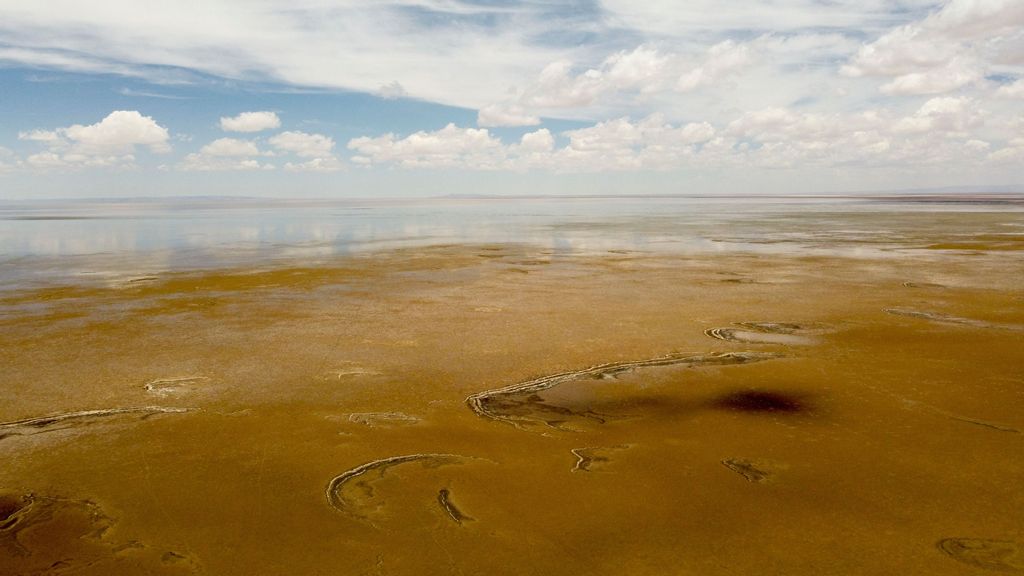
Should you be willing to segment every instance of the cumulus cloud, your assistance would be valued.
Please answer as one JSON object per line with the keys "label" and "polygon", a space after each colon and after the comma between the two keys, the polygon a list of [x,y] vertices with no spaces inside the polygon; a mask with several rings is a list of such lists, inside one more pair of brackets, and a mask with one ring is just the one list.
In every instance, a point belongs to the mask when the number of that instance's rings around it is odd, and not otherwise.
{"label": "cumulus cloud", "polygon": [[526,126],[539,125],[541,121],[539,117],[526,113],[525,109],[520,105],[512,103],[508,104],[494,104],[480,109],[478,113],[477,125],[483,127],[497,127]]}
{"label": "cumulus cloud", "polygon": [[565,60],[552,62],[543,69],[535,82],[525,90],[519,99],[521,104],[528,107],[546,109],[591,105],[599,96],[612,92],[632,90],[643,92],[653,90],[662,79],[662,73],[670,58],[651,47],[640,46],[631,51],[620,51],[608,57],[597,68],[591,68],[577,74],[572,73],[572,62]]}
{"label": "cumulus cloud", "polygon": [[965,163],[1008,162],[1024,150],[1024,135],[1007,137],[1002,145],[979,135],[986,115],[970,97],[934,97],[909,114],[900,116],[882,108],[852,113],[815,113],[781,106],[743,112],[719,128],[708,122],[671,123],[656,113],[637,120],[621,117],[561,133],[565,145],[557,146],[555,136],[547,128],[524,134],[518,142],[504,143],[484,129],[463,128],[450,124],[439,131],[415,133],[403,138],[392,134],[352,139],[347,146],[357,154],[351,161],[364,165],[391,165],[408,168],[461,168],[477,170],[541,170],[555,172],[589,172],[682,169],[686,168],[781,169],[809,167],[931,165]]}
{"label": "cumulus cloud", "polygon": [[977,62],[967,58],[956,57],[938,66],[935,66],[919,72],[912,72],[898,76],[891,81],[881,86],[881,92],[888,94],[908,94],[912,95],[939,94],[949,92],[979,82],[983,77],[982,66]]}
{"label": "cumulus cloud", "polygon": [[128,165],[134,163],[136,147],[143,147],[155,153],[167,153],[171,150],[168,131],[154,120],[135,111],[114,111],[97,123],[89,125],[77,124],[52,130],[35,130],[20,132],[18,136],[20,140],[36,142],[44,145],[50,150],[29,156],[25,161],[31,166],[39,168]]}
{"label": "cumulus cloud", "polygon": [[136,111],[114,111],[98,123],[90,125],[74,125],[57,130],[59,133],[73,143],[72,149],[75,153],[90,155],[115,154],[130,154],[136,146],[147,146],[152,152],[165,153],[170,151],[168,130],[157,124],[151,117],[145,116]]}
{"label": "cumulus cloud", "polygon": [[408,93],[404,87],[397,81],[393,81],[382,85],[377,89],[376,93],[378,96],[387,100],[392,100],[402,98],[408,96]]}
{"label": "cumulus cloud", "polygon": [[998,88],[995,95],[1000,98],[1020,99],[1024,99],[1024,79],[1019,79],[1012,83],[1003,85]]}
{"label": "cumulus cloud", "polygon": [[275,168],[273,164],[259,161],[259,156],[265,156],[269,154],[260,150],[256,143],[252,141],[232,138],[219,138],[202,146],[199,151],[186,155],[178,165],[178,169],[185,171],[236,171],[259,170],[271,170]]}
{"label": "cumulus cloud", "polygon": [[342,162],[333,156],[316,158],[303,162],[287,162],[284,167],[285,171],[300,172],[335,172],[344,168]]}
{"label": "cumulus cloud", "polygon": [[862,47],[850,61],[840,69],[843,74],[852,77],[874,76],[894,78],[880,88],[886,94],[941,94],[980,83],[991,66],[1008,63],[1024,64],[1020,51],[1024,46],[1024,5],[1018,0],[952,0],[936,12],[919,21],[898,27]]}
{"label": "cumulus cloud", "polygon": [[974,102],[964,97],[939,97],[928,100],[911,116],[902,119],[893,126],[893,132],[914,134],[927,133],[937,133],[957,135],[964,135],[969,129],[979,126],[983,121],[983,115],[978,111]]}
{"label": "cumulus cloud", "polygon": [[375,163],[392,163],[404,167],[462,167],[476,169],[491,169],[503,166],[505,153],[501,141],[490,134],[487,129],[460,128],[450,123],[442,129],[434,132],[419,131],[402,139],[391,133],[376,137],[361,137],[350,140],[347,147],[357,153],[353,161],[360,164]]}
{"label": "cumulus cloud", "polygon": [[553,150],[555,143],[554,138],[548,129],[540,129],[540,130],[524,134],[521,138],[519,146],[519,150],[530,152],[548,152]]}
{"label": "cumulus cloud", "polygon": [[713,83],[738,71],[751,62],[750,48],[744,44],[739,44],[731,40],[727,40],[711,47],[704,62],[680,76],[675,85],[675,90],[679,92],[688,92],[701,86]]}
{"label": "cumulus cloud", "polygon": [[228,157],[235,156],[255,156],[260,155],[260,151],[254,142],[231,138],[220,138],[202,147],[200,153],[210,156]]}
{"label": "cumulus cloud", "polygon": [[286,131],[269,138],[268,143],[277,150],[292,153],[304,157],[325,157],[331,154],[335,144],[333,138],[320,134],[310,134],[298,131]]}
{"label": "cumulus cloud", "polygon": [[31,141],[54,145],[67,143],[64,139],[57,131],[42,130],[22,131],[18,135],[19,140]]}
{"label": "cumulus cloud", "polygon": [[343,169],[343,164],[333,153],[335,143],[333,139],[323,134],[312,134],[299,131],[286,131],[270,137],[266,142],[280,155],[291,155],[306,159],[301,162],[289,161],[284,164],[284,170],[298,172],[333,172]]}
{"label": "cumulus cloud", "polygon": [[269,111],[256,111],[252,112],[243,112],[234,117],[220,117],[220,128],[226,131],[250,133],[279,128],[281,123],[279,118],[276,113]]}
{"label": "cumulus cloud", "polygon": [[584,109],[607,102],[621,102],[625,100],[650,98],[659,93],[693,91],[700,87],[714,84],[738,72],[752,60],[749,44],[727,40],[711,46],[701,57],[693,58],[677,53],[661,51],[651,46],[641,45],[631,50],[618,51],[608,56],[596,67],[578,70],[571,61],[562,59],[549,63],[532,82],[509,99],[481,108],[478,115],[478,125],[486,127],[501,126],[527,126],[540,124],[537,111],[548,111],[554,114],[563,109]]}
{"label": "cumulus cloud", "polygon": [[185,171],[198,171],[202,172],[219,171],[272,170],[276,168],[270,163],[264,163],[256,159],[246,157],[224,156],[213,156],[202,153],[190,153],[177,165],[178,169]]}

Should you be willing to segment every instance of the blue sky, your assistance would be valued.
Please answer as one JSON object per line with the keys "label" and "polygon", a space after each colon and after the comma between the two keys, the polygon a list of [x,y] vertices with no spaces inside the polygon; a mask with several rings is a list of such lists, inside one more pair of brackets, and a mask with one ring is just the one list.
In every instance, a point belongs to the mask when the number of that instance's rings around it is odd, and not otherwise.
{"label": "blue sky", "polygon": [[775,0],[771,2],[578,1],[397,0],[385,3],[332,0],[179,3],[0,0],[0,198],[157,195],[382,196],[495,193],[801,193],[963,185],[1024,185],[1024,0],[880,1]]}

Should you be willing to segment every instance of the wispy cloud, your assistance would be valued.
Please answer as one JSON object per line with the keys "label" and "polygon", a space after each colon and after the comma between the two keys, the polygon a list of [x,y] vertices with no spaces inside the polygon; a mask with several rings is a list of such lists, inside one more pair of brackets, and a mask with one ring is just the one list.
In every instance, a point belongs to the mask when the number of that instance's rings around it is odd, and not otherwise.
{"label": "wispy cloud", "polygon": [[118,93],[124,96],[134,97],[151,98],[174,100],[186,100],[191,98],[187,96],[175,95],[141,90],[137,90],[125,87],[118,90]]}

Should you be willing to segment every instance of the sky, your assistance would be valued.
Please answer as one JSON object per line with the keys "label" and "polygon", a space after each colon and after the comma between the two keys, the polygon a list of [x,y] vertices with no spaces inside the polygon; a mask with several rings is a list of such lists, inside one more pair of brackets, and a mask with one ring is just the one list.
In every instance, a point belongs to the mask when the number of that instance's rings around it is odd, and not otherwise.
{"label": "sky", "polygon": [[458,194],[798,194],[959,186],[1024,186],[1024,0],[734,0],[729,2],[653,0],[380,0],[218,0],[167,2],[140,0],[0,0],[0,199],[222,195],[297,197],[386,197]]}

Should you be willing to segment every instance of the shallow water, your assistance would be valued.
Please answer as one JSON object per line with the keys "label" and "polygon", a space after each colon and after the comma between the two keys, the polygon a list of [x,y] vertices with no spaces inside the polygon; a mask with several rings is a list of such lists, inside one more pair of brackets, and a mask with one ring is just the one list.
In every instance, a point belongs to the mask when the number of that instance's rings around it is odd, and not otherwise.
{"label": "shallow water", "polygon": [[[651,204],[646,215],[597,205],[571,210],[521,205],[504,220],[491,204],[473,233],[379,234],[380,244],[355,248],[337,235],[323,242],[332,252],[309,254],[298,215],[291,223],[299,236],[247,241],[233,236],[230,216],[218,215],[226,240],[186,249],[187,209],[157,242],[48,252],[3,224],[3,246],[30,246],[7,254],[0,303],[0,362],[4,395],[0,416],[0,574],[749,574],[961,574],[1024,571],[1024,433],[1024,332],[1006,327],[1024,326],[1024,256],[1013,239],[1024,214],[1003,206],[914,205],[852,202],[790,203],[781,200],[726,212]],[[133,224],[108,223],[114,235],[147,229],[146,218]],[[460,208],[438,213],[441,220],[473,220]],[[138,267],[166,253],[163,266]]]}
{"label": "shallow water", "polygon": [[0,202],[0,288],[57,280],[73,282],[147,282],[156,274],[185,270],[321,264],[346,256],[371,254],[382,250],[452,244],[515,244],[546,249],[553,257],[614,252],[702,253],[743,252],[868,256],[880,257],[901,249],[962,250],[1024,250],[1024,201],[1014,195],[973,202],[936,201],[929,197],[834,197],[819,198],[719,197],[492,199],[359,200],[335,201],[200,198],[173,200]]}

